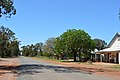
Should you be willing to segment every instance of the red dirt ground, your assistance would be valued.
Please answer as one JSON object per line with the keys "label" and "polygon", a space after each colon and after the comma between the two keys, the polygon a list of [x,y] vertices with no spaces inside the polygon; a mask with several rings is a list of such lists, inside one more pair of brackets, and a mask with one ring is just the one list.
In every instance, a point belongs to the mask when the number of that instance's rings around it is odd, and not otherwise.
{"label": "red dirt ground", "polygon": [[10,58],[4,59],[6,58],[2,59],[4,58],[1,59],[0,57],[0,80],[16,80],[17,78],[17,71],[15,69],[18,65],[18,59],[16,58]]}

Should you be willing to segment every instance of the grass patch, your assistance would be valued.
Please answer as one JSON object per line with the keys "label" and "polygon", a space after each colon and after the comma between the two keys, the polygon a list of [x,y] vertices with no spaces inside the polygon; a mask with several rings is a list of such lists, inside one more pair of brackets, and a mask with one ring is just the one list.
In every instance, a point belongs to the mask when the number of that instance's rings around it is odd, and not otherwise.
{"label": "grass patch", "polygon": [[43,56],[39,56],[37,57],[32,57],[33,59],[44,60],[49,60],[54,61],[61,62],[65,63],[63,62],[67,63],[71,63],[84,64],[89,64],[86,62],[82,62],[76,61],[75,63],[73,59],[65,60],[58,60],[56,59]]}
{"label": "grass patch", "polygon": [[87,64],[87,62],[82,62],[78,61],[74,62],[74,60],[58,60],[61,62],[65,62],[69,63],[72,62],[80,64]]}
{"label": "grass patch", "polygon": [[120,65],[114,65],[107,68],[111,68],[115,70],[120,70]]}
{"label": "grass patch", "polygon": [[49,60],[60,61],[56,59],[43,56],[37,56],[39,57],[35,57],[33,58],[44,60]]}

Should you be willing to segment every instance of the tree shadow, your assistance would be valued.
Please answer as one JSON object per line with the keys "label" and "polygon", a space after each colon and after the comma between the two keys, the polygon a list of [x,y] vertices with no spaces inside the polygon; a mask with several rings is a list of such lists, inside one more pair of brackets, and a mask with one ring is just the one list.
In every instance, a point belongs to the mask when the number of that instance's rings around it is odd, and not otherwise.
{"label": "tree shadow", "polygon": [[9,74],[7,73],[14,74],[18,74],[17,69],[18,71],[18,66],[13,66],[4,65],[0,66],[0,76],[4,74]]}
{"label": "tree shadow", "polygon": [[0,75],[6,74],[9,73],[21,75],[27,75],[25,74],[29,75],[42,74],[47,73],[46,70],[51,72],[52,73],[77,73],[88,74],[92,74],[98,72],[113,72],[113,70],[108,70],[101,68],[102,69],[93,68],[79,67],[67,67],[59,66],[49,65],[35,64],[23,64],[25,65],[14,66],[10,66],[4,65],[0,66]]}
{"label": "tree shadow", "polygon": [[37,73],[47,73],[43,70],[47,70],[52,72],[53,73],[79,73],[88,74],[92,74],[88,72],[81,71],[77,69],[67,67],[57,66],[49,65],[35,64],[23,64],[25,65],[20,65],[18,68],[19,75],[29,74],[33,75]]}
{"label": "tree shadow", "polygon": [[26,64],[18,66],[18,69],[19,75],[23,75],[28,74],[33,75],[39,73],[47,73],[43,70],[49,70],[53,73],[77,73],[88,74],[92,74],[98,72],[114,72],[114,70],[107,69],[101,68],[95,68],[81,67],[69,67],[57,66],[49,65],[35,64]]}

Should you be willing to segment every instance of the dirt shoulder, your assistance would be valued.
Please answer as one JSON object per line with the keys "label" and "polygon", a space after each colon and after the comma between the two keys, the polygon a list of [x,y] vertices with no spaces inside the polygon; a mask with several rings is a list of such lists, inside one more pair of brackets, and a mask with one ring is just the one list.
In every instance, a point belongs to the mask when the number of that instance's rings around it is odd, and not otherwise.
{"label": "dirt shoulder", "polygon": [[0,58],[0,80],[16,80],[18,75],[17,76],[17,71],[16,70],[18,69],[16,69],[18,65],[18,58]]}
{"label": "dirt shoulder", "polygon": [[[99,63],[95,64],[97,63],[91,64],[80,63],[70,62],[61,62],[52,60],[48,60],[40,59],[43,61],[51,63],[63,65],[64,67],[68,67],[81,70],[81,71],[85,71],[91,73],[91,74],[95,74],[101,76],[107,77],[113,79],[111,80],[116,80],[120,79],[120,70],[115,70],[111,68],[108,67],[113,66],[113,65],[106,64],[108,65],[100,63],[98,64]],[[33,58],[36,59],[38,58]]]}

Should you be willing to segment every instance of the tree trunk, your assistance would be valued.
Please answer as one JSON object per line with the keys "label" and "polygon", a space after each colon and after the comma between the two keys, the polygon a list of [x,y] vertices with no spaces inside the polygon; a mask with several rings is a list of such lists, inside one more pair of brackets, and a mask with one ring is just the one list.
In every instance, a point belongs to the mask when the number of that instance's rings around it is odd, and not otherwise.
{"label": "tree trunk", "polygon": [[75,51],[74,56],[74,62],[76,62],[76,57],[77,53]]}
{"label": "tree trunk", "polygon": [[79,62],[81,62],[81,51],[79,54]]}

